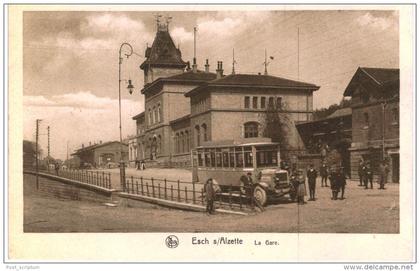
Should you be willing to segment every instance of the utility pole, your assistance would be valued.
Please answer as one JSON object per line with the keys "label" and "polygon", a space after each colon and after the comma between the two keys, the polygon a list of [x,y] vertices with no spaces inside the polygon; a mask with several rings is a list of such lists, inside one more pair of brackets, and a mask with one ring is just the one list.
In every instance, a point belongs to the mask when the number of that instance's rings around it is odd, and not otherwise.
{"label": "utility pole", "polygon": [[50,126],[47,126],[47,136],[48,140],[47,149],[48,156],[47,157],[47,169],[49,173],[50,157]]}
{"label": "utility pole", "polygon": [[267,51],[265,48],[265,59],[264,64],[265,68],[264,75],[268,75],[267,68],[268,64],[267,59]]}
{"label": "utility pole", "polygon": [[39,125],[41,121],[40,119],[36,119],[36,144],[35,148],[36,154],[36,185],[37,191],[39,188],[39,179],[38,174],[39,168],[38,155],[38,151],[39,133]]}
{"label": "utility pole", "polygon": [[235,74],[235,65],[236,63],[235,58],[234,49],[233,47],[233,52],[232,67],[232,74]]}
{"label": "utility pole", "polygon": [[298,44],[297,48],[298,52],[297,53],[297,78],[299,81],[300,73],[300,68],[299,64],[300,66],[299,60],[300,62],[300,30],[298,26],[297,37],[297,46]]}
{"label": "utility pole", "polygon": [[197,31],[197,27],[194,27],[194,47],[193,54],[194,52],[193,59],[193,64],[192,66],[193,72],[197,72],[197,68],[196,53],[196,41]]}

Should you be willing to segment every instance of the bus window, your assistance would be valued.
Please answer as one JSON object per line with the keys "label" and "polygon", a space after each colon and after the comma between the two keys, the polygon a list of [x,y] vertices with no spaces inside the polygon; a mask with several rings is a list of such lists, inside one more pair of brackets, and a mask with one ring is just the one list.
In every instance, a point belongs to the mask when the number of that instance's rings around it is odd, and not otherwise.
{"label": "bus window", "polygon": [[210,167],[215,167],[215,154],[212,150],[210,153]]}
{"label": "bus window", "polygon": [[233,168],[235,167],[234,160],[234,154],[235,153],[231,152],[229,154],[229,167]]}
{"label": "bus window", "polygon": [[272,150],[260,150],[262,151],[257,151],[257,165],[258,167],[271,166],[276,166],[277,164],[277,152]]}
{"label": "bus window", "polygon": [[222,157],[220,152],[217,152],[216,155],[216,167],[222,167]]}
{"label": "bus window", "polygon": [[238,153],[238,152],[235,153],[236,159],[236,167],[242,168],[243,166],[243,153],[241,152]]}
{"label": "bus window", "polygon": [[222,154],[223,166],[224,168],[228,168],[229,166],[229,159],[228,152],[223,152]]}
{"label": "bus window", "polygon": [[203,156],[201,155],[204,155],[200,152],[197,153],[198,161],[198,166],[203,166]]}
{"label": "bus window", "polygon": [[205,159],[204,158],[205,163],[205,167],[210,167],[210,157],[209,153],[206,152],[204,155]]}
{"label": "bus window", "polygon": [[252,153],[250,152],[245,152],[245,167],[252,167],[253,165],[252,157]]}

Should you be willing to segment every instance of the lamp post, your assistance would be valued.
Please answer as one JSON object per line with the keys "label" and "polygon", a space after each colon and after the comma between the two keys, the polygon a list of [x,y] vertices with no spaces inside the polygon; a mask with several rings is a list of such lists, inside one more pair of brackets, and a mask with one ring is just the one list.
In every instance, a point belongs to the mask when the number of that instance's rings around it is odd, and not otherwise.
{"label": "lamp post", "polygon": [[[124,54],[127,58],[133,54],[133,50],[132,46],[128,43],[125,42],[121,44],[119,51],[119,122],[120,144],[120,183],[123,190],[124,191],[126,190],[125,183],[125,165],[123,157],[123,145],[122,134],[121,113],[121,80],[122,82],[121,75],[121,66],[123,58],[122,57],[122,50],[124,46],[129,48],[129,52]],[[129,93],[132,94],[134,86],[131,84],[131,80],[128,80],[128,84],[127,88],[129,89]]]}

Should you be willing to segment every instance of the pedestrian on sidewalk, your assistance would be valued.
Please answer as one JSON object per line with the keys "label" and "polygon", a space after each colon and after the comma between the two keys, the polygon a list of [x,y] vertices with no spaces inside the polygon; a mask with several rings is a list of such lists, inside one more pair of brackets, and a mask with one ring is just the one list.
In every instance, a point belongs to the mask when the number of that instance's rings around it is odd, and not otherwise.
{"label": "pedestrian on sidewalk", "polygon": [[55,167],[56,175],[59,176],[59,172],[60,166],[58,162],[55,162],[55,166],[54,164]]}

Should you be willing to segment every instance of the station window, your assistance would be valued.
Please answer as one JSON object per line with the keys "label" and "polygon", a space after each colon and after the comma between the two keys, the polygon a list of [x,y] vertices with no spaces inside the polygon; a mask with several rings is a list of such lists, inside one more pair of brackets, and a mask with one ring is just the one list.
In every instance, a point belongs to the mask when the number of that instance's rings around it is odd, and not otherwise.
{"label": "station window", "polygon": [[246,96],[245,95],[244,104],[245,109],[246,108],[250,108],[250,97]]}
{"label": "station window", "polygon": [[363,115],[364,117],[364,125],[365,127],[369,127],[369,114],[365,112]]}
{"label": "station window", "polygon": [[262,109],[266,108],[266,97],[261,97],[260,100],[260,106]]}
{"label": "station window", "polygon": [[221,165],[225,168],[228,168],[229,166],[229,157],[228,152],[223,152],[222,155],[222,159],[223,165]]}
{"label": "station window", "polygon": [[277,97],[276,100],[276,106],[278,109],[282,108],[282,97]]}
{"label": "station window", "polygon": [[249,123],[245,123],[244,128],[244,136],[245,138],[249,138],[258,137],[258,123],[256,122],[247,122]]}
{"label": "station window", "polygon": [[257,109],[258,107],[258,97],[253,97],[253,106],[252,104],[253,108],[253,109]]}
{"label": "station window", "polygon": [[269,97],[268,104],[269,108],[275,107],[274,106],[274,98],[273,97]]}

